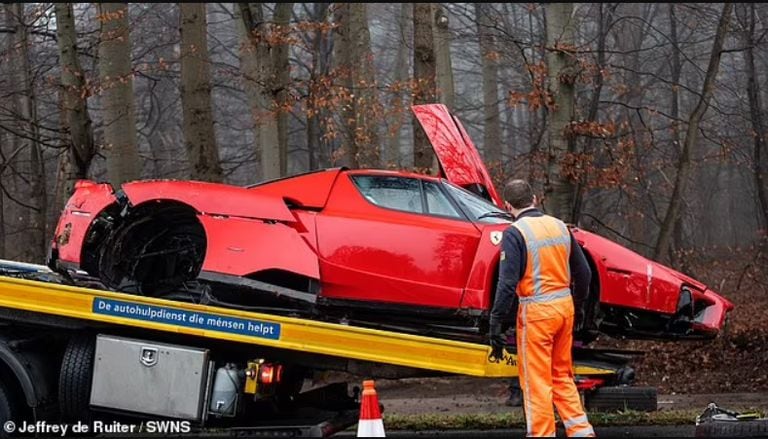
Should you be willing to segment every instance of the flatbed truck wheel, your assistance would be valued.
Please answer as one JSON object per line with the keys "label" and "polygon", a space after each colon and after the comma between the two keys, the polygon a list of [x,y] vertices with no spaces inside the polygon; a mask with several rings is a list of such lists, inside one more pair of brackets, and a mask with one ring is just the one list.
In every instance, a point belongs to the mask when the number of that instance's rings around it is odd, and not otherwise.
{"label": "flatbed truck wheel", "polygon": [[3,426],[0,430],[0,437],[8,437],[10,436],[5,426],[7,422],[16,422],[18,421],[16,408],[12,399],[10,398],[8,390],[4,383],[0,382],[0,422]]}
{"label": "flatbed truck wheel", "polygon": [[629,410],[649,412],[657,410],[657,389],[652,387],[614,386],[612,387],[600,387],[592,391],[585,393],[585,405],[587,410],[600,412],[613,411]]}
{"label": "flatbed truck wheel", "polygon": [[[70,338],[63,357],[59,380],[59,401],[62,418],[69,422],[91,422],[92,414],[89,408],[89,404],[94,363],[95,341],[93,335],[79,334]],[[126,377],[127,381],[131,377]]]}

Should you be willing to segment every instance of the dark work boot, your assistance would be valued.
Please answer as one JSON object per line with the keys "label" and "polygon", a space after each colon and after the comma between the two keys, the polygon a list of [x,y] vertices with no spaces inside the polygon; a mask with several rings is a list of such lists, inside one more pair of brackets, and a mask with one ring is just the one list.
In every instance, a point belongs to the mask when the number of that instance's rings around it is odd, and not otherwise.
{"label": "dark work boot", "polygon": [[509,397],[505,402],[505,406],[518,407],[522,406],[522,392],[519,386],[513,384],[508,387],[509,393]]}

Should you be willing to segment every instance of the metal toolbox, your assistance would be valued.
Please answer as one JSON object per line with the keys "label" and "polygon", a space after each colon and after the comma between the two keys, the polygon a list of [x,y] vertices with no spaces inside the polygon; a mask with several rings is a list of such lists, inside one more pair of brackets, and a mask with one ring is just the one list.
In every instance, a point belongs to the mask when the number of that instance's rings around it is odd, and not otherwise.
{"label": "metal toolbox", "polygon": [[191,420],[202,420],[209,372],[209,350],[146,341],[106,335],[97,335],[92,386],[90,400],[91,406]]}

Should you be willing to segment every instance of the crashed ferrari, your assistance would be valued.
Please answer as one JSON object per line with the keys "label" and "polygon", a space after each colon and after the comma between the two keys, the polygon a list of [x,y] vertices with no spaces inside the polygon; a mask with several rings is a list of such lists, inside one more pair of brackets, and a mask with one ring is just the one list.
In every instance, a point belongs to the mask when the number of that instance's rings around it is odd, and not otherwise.
{"label": "crashed ferrari", "polygon": [[[507,212],[476,149],[460,122],[442,105],[413,106],[413,111],[432,144],[441,166],[439,177],[383,170],[338,168],[315,171],[245,187],[189,181],[136,181],[118,187],[84,180],[78,183],[60,218],[51,247],[48,265],[77,283],[94,283],[117,291],[412,332],[420,334],[478,341],[485,335],[498,275],[500,236],[513,220]],[[733,304],[699,282],[595,234],[572,226],[572,233],[584,250],[593,273],[585,329],[576,336],[587,343],[600,333],[631,338],[710,338],[718,335]]]}

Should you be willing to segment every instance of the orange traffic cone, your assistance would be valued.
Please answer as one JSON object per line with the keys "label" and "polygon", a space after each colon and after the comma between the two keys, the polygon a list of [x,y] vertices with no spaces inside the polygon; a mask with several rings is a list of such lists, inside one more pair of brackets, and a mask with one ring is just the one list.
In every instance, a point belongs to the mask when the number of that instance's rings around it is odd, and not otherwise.
{"label": "orange traffic cone", "polygon": [[373,380],[365,380],[363,383],[363,390],[361,403],[360,416],[357,433],[357,437],[385,437],[383,422],[377,394],[375,389]]}

